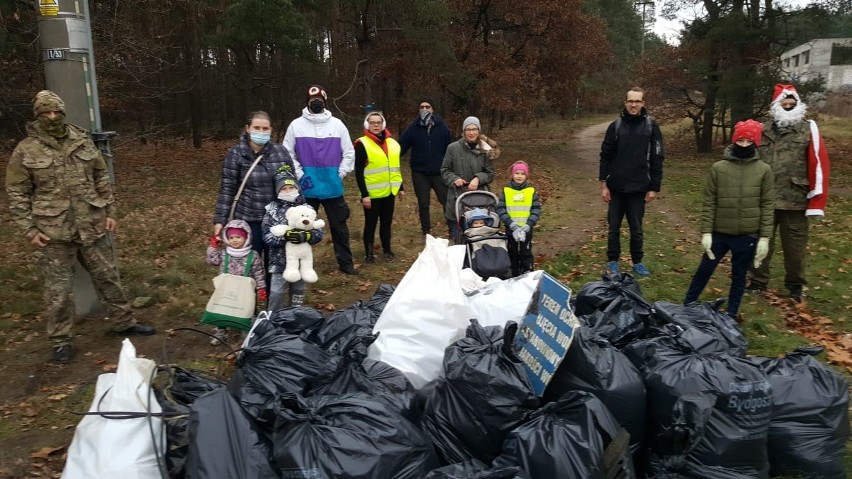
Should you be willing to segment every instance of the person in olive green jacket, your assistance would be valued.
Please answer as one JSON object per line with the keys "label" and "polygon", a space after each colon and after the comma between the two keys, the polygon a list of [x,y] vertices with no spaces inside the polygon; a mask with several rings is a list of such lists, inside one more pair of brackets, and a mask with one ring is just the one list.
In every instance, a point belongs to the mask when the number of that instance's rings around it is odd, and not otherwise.
{"label": "person in olive green jacket", "polygon": [[756,148],[761,143],[762,125],[752,119],[736,123],[732,137],[733,144],[725,149],[723,159],[713,164],[705,189],[702,212],[701,243],[705,252],[688,288],[683,304],[688,304],[697,301],[721,259],[730,251],[732,270],[727,312],[732,317],[739,320],[738,311],[745,289],[746,274],[750,265],[758,266],[767,257],[769,238],[772,233],[775,195],[773,175],[770,166],[760,160]]}
{"label": "person in olive green jacket", "polygon": [[90,275],[96,288],[106,303],[114,331],[122,335],[150,335],[156,332],[155,328],[137,323],[120,281],[108,235],[116,226],[113,204],[114,199],[106,162],[85,131],[65,121],[65,104],[57,94],[44,89],[35,96],[33,111],[36,120],[27,125],[28,136],[17,145],[8,162],[5,181],[12,219],[28,242],[37,250],[38,263],[45,276],[45,309],[43,316],[47,323],[47,335],[54,347],[53,361],[64,364],[72,359],[71,332],[75,311],[71,295],[74,265],[77,259]]}

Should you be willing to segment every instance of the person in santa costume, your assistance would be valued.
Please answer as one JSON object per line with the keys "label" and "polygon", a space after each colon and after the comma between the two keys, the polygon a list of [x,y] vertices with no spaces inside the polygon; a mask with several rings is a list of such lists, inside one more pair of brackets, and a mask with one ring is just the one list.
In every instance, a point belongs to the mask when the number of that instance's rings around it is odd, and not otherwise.
{"label": "person in santa costume", "polygon": [[806,251],[807,247],[809,217],[823,217],[828,195],[829,175],[829,159],[824,142],[814,121],[805,119],[807,108],[793,85],[776,84],[774,88],[770,109],[771,119],[763,124],[763,133],[759,152],[761,160],[769,164],[772,170],[776,195],[774,215],[774,228],[770,240],[768,256],[759,267],[750,270],[748,290],[755,292],[765,291],[770,277],[769,268],[775,245],[775,231],[779,234],[784,254],[785,277],[784,284],[794,302],[801,303],[804,296]]}

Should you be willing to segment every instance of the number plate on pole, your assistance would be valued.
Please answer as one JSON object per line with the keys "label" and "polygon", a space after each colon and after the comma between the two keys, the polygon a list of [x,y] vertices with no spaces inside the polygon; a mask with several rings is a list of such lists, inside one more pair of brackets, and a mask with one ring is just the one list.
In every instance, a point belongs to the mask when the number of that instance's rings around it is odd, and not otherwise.
{"label": "number plate on pole", "polygon": [[45,60],[66,60],[66,49],[57,48],[55,49],[48,49],[44,50],[45,54]]}

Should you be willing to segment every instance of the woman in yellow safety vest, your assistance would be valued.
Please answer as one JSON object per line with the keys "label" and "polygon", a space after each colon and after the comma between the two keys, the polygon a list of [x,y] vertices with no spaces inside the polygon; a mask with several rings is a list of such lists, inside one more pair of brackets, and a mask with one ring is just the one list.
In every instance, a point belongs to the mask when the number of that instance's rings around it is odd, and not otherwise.
{"label": "woman in yellow safety vest", "polygon": [[396,259],[391,247],[391,231],[396,195],[402,200],[404,195],[402,176],[400,166],[400,146],[386,127],[386,119],[380,111],[369,112],[364,121],[364,135],[354,141],[356,179],[361,195],[361,203],[364,210],[365,222],[363,233],[363,240],[366,254],[365,263],[375,262],[374,245],[375,230],[380,220],[379,235],[384,257],[388,262]]}

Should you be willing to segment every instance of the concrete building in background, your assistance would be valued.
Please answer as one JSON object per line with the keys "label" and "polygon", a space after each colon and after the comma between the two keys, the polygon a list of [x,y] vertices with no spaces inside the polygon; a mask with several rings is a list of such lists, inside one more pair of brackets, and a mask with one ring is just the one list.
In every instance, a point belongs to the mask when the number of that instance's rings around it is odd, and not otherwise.
{"label": "concrete building in background", "polygon": [[827,92],[835,92],[852,90],[852,37],[845,38],[834,38],[816,39],[793,48],[781,54],[780,59],[781,69],[791,83],[801,83],[821,77],[825,79]]}

